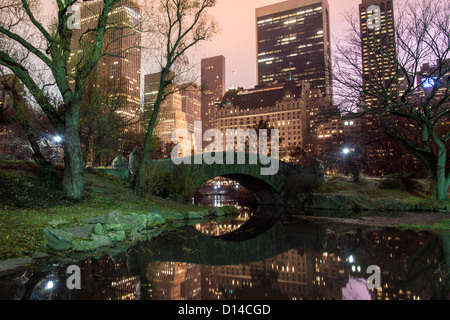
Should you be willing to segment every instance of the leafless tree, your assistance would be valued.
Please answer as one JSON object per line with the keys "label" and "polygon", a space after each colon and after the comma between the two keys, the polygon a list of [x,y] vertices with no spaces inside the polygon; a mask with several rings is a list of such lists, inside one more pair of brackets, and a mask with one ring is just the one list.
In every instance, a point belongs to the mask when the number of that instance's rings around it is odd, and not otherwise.
{"label": "leafless tree", "polygon": [[154,9],[154,14],[155,20],[151,23],[154,28],[155,40],[153,48],[158,54],[159,60],[158,60],[160,76],[159,87],[155,100],[153,104],[151,117],[146,127],[146,133],[143,148],[142,157],[136,177],[135,192],[139,195],[143,194],[145,183],[145,171],[147,167],[148,160],[148,156],[151,146],[151,141],[162,103],[168,95],[172,94],[175,80],[174,76],[189,65],[188,52],[200,42],[209,39],[216,32],[216,24],[207,14],[207,9],[213,7],[217,1],[213,0],[160,0],[158,4]]}
{"label": "leafless tree", "polygon": [[[100,59],[111,54],[110,48],[113,42],[111,38],[107,41],[107,35],[124,26],[118,26],[108,19],[111,12],[121,0],[101,0],[85,2],[78,2],[74,0],[54,0],[56,8],[52,23],[46,24],[42,22],[40,2],[36,0],[0,0],[0,65],[5,67],[15,74],[26,87],[29,93],[44,113],[58,134],[63,137],[64,159],[65,166],[63,186],[67,196],[76,199],[82,198],[84,193],[84,168],[83,153],[79,133],[79,122],[81,102],[85,91],[87,78]],[[76,2],[81,6],[93,12],[93,25],[83,31],[78,39],[75,39],[74,15],[71,9]],[[77,41],[81,42],[86,41],[82,55],[77,61],[74,67],[69,68],[69,62],[74,53],[72,44]],[[48,91],[51,87],[56,91],[62,103],[56,105],[49,98]],[[48,73],[48,82],[40,83],[37,75]],[[99,5],[99,11],[93,11],[90,7],[94,2]],[[131,27],[139,28],[139,24]]]}
{"label": "leafless tree", "polygon": [[[367,28],[367,32],[361,31],[359,19],[350,13],[347,17],[350,28],[343,41],[338,42],[333,73],[333,79],[336,88],[335,93],[336,102],[346,116],[364,118],[372,123],[372,130],[379,129],[380,133],[397,141],[422,164],[431,174],[434,180],[433,198],[438,202],[447,200],[450,183],[450,175],[448,165],[448,152],[450,136],[450,16],[450,3],[427,0],[398,1],[395,8],[394,29],[395,42],[387,29]],[[434,66],[424,75],[422,67],[426,62]],[[432,84],[427,87],[428,80],[432,78]],[[363,61],[369,60],[369,64],[363,65]],[[390,23],[387,17],[383,23]],[[364,19],[361,23],[370,23]],[[393,8],[385,7],[386,11]]]}

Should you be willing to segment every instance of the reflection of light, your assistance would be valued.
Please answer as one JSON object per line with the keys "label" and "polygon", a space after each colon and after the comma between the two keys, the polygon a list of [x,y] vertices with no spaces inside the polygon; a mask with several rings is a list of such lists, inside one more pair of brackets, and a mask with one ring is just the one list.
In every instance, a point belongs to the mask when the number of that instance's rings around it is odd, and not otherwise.
{"label": "reflection of light", "polygon": [[354,261],[354,258],[351,254],[348,258],[348,262],[351,263],[355,262]]}
{"label": "reflection of light", "polygon": [[46,289],[50,290],[51,289],[55,286],[54,285],[53,281],[49,281],[46,286]]}

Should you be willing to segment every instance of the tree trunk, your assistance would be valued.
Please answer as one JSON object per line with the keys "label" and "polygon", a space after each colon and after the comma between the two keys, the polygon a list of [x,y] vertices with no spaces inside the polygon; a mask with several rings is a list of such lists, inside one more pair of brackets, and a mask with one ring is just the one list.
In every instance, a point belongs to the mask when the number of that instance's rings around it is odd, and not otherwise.
{"label": "tree trunk", "polygon": [[444,148],[438,147],[438,155],[437,164],[433,194],[433,199],[439,202],[443,202],[448,200],[448,192],[449,186],[446,175],[446,161],[447,153],[444,144]]}
{"label": "tree trunk", "polygon": [[146,170],[148,157],[150,152],[151,144],[151,140],[153,133],[154,126],[150,128],[151,124],[147,130],[144,143],[143,150],[139,165],[138,170],[136,173],[136,181],[135,188],[134,190],[136,195],[141,196],[143,195],[145,183],[145,172]]}
{"label": "tree trunk", "polygon": [[141,196],[143,195],[145,182],[145,174],[148,160],[151,148],[151,141],[159,112],[160,107],[163,100],[163,97],[166,86],[167,80],[167,76],[169,68],[162,69],[160,80],[160,85],[158,95],[154,104],[152,115],[147,129],[143,147],[141,159],[138,170],[136,174],[136,182],[134,191],[136,195]]}
{"label": "tree trunk", "polygon": [[78,132],[78,122],[74,116],[73,119],[66,119],[66,128],[64,136],[64,171],[63,188],[67,196],[72,199],[81,199],[84,194],[84,165],[83,152]]}

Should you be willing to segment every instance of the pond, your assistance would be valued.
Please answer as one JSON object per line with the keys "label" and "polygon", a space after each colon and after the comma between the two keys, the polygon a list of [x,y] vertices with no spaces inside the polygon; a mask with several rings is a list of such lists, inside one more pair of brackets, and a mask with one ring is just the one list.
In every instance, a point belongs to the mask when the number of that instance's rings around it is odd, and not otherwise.
{"label": "pond", "polygon": [[[53,263],[36,268],[22,270],[0,278],[0,299],[59,300],[126,300],[130,299],[153,300],[326,300],[390,300],[407,299],[414,300],[449,299],[449,277],[447,264],[449,255],[449,234],[439,234],[384,228],[367,227],[308,219],[304,212],[286,214],[283,208],[239,206],[225,195],[209,194],[198,203],[202,205],[237,205],[241,211],[239,215],[228,219],[182,226],[175,230],[164,232],[158,237],[130,249],[125,253],[62,263]],[[78,266],[81,273],[81,289],[69,289],[67,285],[70,275],[67,271],[70,265]],[[379,269],[380,288],[369,290],[367,281],[374,271],[367,272],[370,266],[375,266]]]}

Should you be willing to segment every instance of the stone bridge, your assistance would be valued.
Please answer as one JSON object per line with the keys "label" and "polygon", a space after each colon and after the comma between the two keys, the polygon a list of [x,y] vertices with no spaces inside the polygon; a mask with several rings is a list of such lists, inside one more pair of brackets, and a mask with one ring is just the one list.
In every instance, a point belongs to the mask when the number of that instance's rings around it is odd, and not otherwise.
{"label": "stone bridge", "polygon": [[[171,159],[165,160],[157,160],[151,161],[149,169],[155,176],[163,176],[167,173],[171,173],[175,178],[180,187],[184,184],[188,185],[192,190],[196,190],[205,183],[217,177],[224,177],[234,180],[239,183],[250,191],[259,205],[283,205],[291,197],[296,197],[299,192],[309,192],[314,188],[320,185],[324,182],[324,175],[323,168],[320,161],[315,161],[312,165],[306,166],[296,165],[284,162],[277,159],[266,157],[261,160],[261,157],[257,157],[257,162],[251,161],[256,155],[245,153],[223,152],[221,153],[207,154],[203,154],[203,161],[198,159],[199,155],[185,158],[180,158],[173,161]],[[272,170],[275,162],[278,170],[275,174],[264,174],[264,169],[268,169]],[[205,155],[216,160],[214,164],[208,164],[204,161]],[[229,160],[234,158],[234,162]],[[245,164],[241,164],[243,159]]]}

